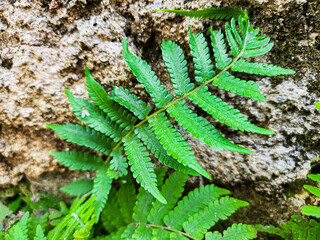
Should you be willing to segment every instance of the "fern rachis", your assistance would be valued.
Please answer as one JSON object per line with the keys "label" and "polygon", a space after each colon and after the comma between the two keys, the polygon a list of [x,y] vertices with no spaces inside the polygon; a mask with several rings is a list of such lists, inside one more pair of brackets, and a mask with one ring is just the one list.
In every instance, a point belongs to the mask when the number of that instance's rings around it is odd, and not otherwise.
{"label": "fern rachis", "polygon": [[[89,147],[107,154],[106,161],[98,171],[110,171],[106,175],[112,179],[126,174],[126,156],[133,175],[145,190],[151,193],[162,203],[167,202],[157,188],[157,182],[149,154],[148,149],[163,163],[194,175],[200,174],[210,179],[210,175],[197,162],[189,145],[178,131],[170,124],[165,112],[175,119],[183,128],[202,141],[213,147],[244,153],[251,153],[251,151],[233,144],[217,132],[209,122],[192,111],[184,104],[187,97],[218,120],[234,129],[262,134],[272,134],[272,131],[257,127],[251,123],[238,111],[210,93],[206,85],[212,83],[217,86],[235,93],[260,100],[265,100],[254,83],[233,77],[229,72],[234,71],[268,75],[293,74],[294,71],[266,64],[246,62],[243,58],[262,55],[269,51],[272,46],[264,35],[258,36],[258,30],[254,30],[250,25],[246,12],[230,8],[218,8],[205,11],[187,13],[173,10],[172,12],[198,17],[208,16],[219,19],[227,19],[232,17],[230,23],[226,23],[225,28],[227,42],[223,41],[225,36],[222,31],[210,29],[213,50],[216,63],[217,74],[211,61],[208,46],[202,33],[194,34],[190,31],[190,44],[191,52],[194,62],[196,87],[188,75],[187,63],[182,50],[177,44],[171,41],[163,41],[161,45],[164,61],[170,74],[176,96],[168,92],[146,62],[130,52],[126,39],[123,39],[123,56],[131,70],[150,95],[157,109],[152,111],[151,106],[143,102],[124,88],[115,88],[109,96],[93,78],[86,67],[85,71],[89,95],[95,105],[86,100],[73,97],[71,93],[66,91],[76,116],[89,127],[78,126],[72,126],[72,131],[68,131],[69,125],[64,125],[68,134],[64,133],[59,126],[48,125],[64,138],[70,141]],[[231,48],[232,56],[228,56],[227,45]],[[106,199],[105,195],[102,202],[95,202],[99,207]],[[94,185],[92,193],[100,191]],[[91,166],[84,164],[84,170]],[[107,144],[101,143],[102,137]],[[109,189],[108,185],[100,188]],[[100,137],[96,142],[94,136]],[[137,117],[141,122],[136,123]],[[79,141],[78,136],[84,137]],[[84,115],[83,109],[87,110]]]}

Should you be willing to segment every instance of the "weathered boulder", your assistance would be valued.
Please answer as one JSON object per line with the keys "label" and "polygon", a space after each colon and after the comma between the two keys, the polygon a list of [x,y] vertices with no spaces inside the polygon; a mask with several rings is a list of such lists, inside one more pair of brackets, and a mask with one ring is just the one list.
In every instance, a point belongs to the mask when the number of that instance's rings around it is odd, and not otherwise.
{"label": "weathered boulder", "polygon": [[[108,90],[112,90],[112,85],[123,85],[138,95],[144,100],[148,100],[148,96],[134,78],[122,57],[121,39],[128,37],[131,50],[149,62],[160,79],[172,90],[168,74],[164,66],[159,45],[162,39],[170,39],[180,44],[185,51],[190,66],[192,67],[188,44],[188,32],[190,27],[194,32],[203,32],[211,25],[218,26],[214,20],[198,20],[166,13],[151,13],[156,9],[200,9],[219,6],[234,6],[248,10],[252,24],[270,37],[275,43],[273,50],[266,56],[254,60],[293,69],[298,73],[294,76],[276,77],[262,77],[240,74],[243,79],[254,80],[260,83],[262,93],[266,96],[267,102],[254,101],[212,88],[216,95],[222,98],[239,109],[256,125],[274,130],[276,134],[268,136],[238,132],[213,121],[214,125],[228,138],[238,144],[253,150],[254,154],[246,155],[213,149],[199,142],[188,134],[184,134],[194,150],[198,160],[213,177],[213,181],[225,187],[236,188],[242,185],[272,197],[281,194],[284,187],[298,179],[304,179],[310,168],[310,164],[318,155],[320,114],[315,111],[314,103],[320,94],[318,85],[320,56],[320,1],[289,0],[285,1],[251,0],[206,1],[132,0],[52,0],[5,0],[0,3],[0,187],[9,187],[16,184],[24,178],[29,179],[36,189],[54,191],[61,186],[60,173],[65,180],[69,175],[50,155],[51,150],[75,149],[74,145],[64,143],[51,131],[45,127],[46,123],[62,123],[77,122],[73,115],[63,90],[67,88],[77,96],[86,97],[84,73],[83,69],[86,64],[92,71],[93,76]],[[54,190],[43,187],[48,182],[45,178],[57,174],[57,178],[52,178]],[[70,179],[81,176],[81,173],[70,175]]]}

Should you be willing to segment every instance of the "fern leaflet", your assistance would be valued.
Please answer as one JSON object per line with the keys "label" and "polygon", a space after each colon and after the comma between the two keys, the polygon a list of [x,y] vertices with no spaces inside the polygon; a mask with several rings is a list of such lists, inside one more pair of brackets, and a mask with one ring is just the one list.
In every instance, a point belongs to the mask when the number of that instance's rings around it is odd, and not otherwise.
{"label": "fern leaflet", "polygon": [[123,139],[124,147],[125,145],[125,151],[127,155],[129,160],[129,164],[133,173],[134,178],[136,178],[137,182],[141,184],[141,186],[151,193],[162,203],[166,203],[166,201],[161,194],[157,188],[156,183],[156,176],[153,169],[153,165],[150,158],[149,159],[149,154],[146,149],[138,138],[138,137],[133,134]]}
{"label": "fern leaflet", "polygon": [[247,240],[251,239],[256,238],[255,232],[255,228],[249,225],[241,224],[234,224],[226,230],[223,233],[223,237],[221,233],[217,232],[210,233],[206,233],[205,238],[207,240],[225,240],[232,239],[243,240]]}
{"label": "fern leaflet", "polygon": [[111,119],[117,123],[122,127],[127,130],[131,129],[137,119],[130,114],[120,106],[112,100],[102,87],[94,80],[90,73],[89,69],[86,67],[85,69],[87,89],[90,97],[98,107],[106,113]]}
{"label": "fern leaflet", "polygon": [[174,169],[182,171],[191,175],[198,175],[197,172],[196,172],[189,168],[185,166],[181,163],[171,156],[169,156],[161,143],[160,143],[152,129],[147,124],[143,124],[138,128],[135,129],[135,132],[140,139],[142,140],[145,145],[155,156],[161,163]]}
{"label": "fern leaflet", "polygon": [[191,81],[190,80],[188,76],[188,72],[187,63],[184,56],[182,49],[175,43],[169,40],[167,41],[163,41],[161,45],[162,52],[163,58],[170,74],[173,85],[176,95],[181,96],[182,96],[189,92],[194,88],[194,84],[189,82]]}
{"label": "fern leaflet", "polygon": [[135,114],[140,120],[141,120],[148,116],[152,108],[151,106],[140,100],[139,101],[136,95],[130,93],[127,89],[125,89],[122,87],[114,87],[113,92],[112,92],[110,97],[121,105],[125,107]]}
{"label": "fern leaflet", "polygon": [[93,181],[88,179],[84,179],[82,180],[78,180],[73,182],[68,185],[64,186],[65,187],[60,188],[60,191],[64,192],[72,196],[80,196],[87,193],[91,191],[93,187]]}
{"label": "fern leaflet", "polygon": [[46,238],[42,229],[41,225],[37,225],[36,232],[36,236],[35,234],[34,240],[45,240],[48,238]]}
{"label": "fern leaflet", "polygon": [[114,143],[111,139],[104,135],[98,132],[93,129],[83,126],[75,124],[55,125],[51,124],[47,124],[47,128],[48,127],[55,131],[60,137],[64,139],[68,142],[72,142],[78,144],[78,145],[88,147],[94,150],[102,152],[106,154],[110,153],[111,150],[114,145]]}
{"label": "fern leaflet", "polygon": [[250,123],[239,111],[240,110],[235,109],[224,102],[220,98],[214,97],[216,96],[210,94],[207,87],[200,88],[196,93],[191,94],[189,97],[193,102],[212,115],[212,117],[236,130],[251,132],[262,134],[273,134],[274,132],[266,129],[260,128]]}
{"label": "fern leaflet", "polygon": [[216,80],[212,82],[213,85],[236,94],[248,97],[254,99],[263,101],[267,101],[264,97],[260,92],[258,83],[251,81],[240,80],[239,78],[236,78],[228,73],[229,72],[225,72],[219,76]]}
{"label": "fern leaflet", "polygon": [[252,153],[251,151],[245,148],[240,147],[230,142],[219,133],[210,123],[210,122],[194,113],[188,107],[184,105],[185,101],[183,100],[178,103],[172,106],[167,109],[171,117],[178,121],[179,124],[186,130],[201,141],[206,143],[207,145],[212,146],[219,149],[225,149],[238,152],[245,153]]}
{"label": "fern leaflet", "polygon": [[146,89],[151,96],[153,100],[158,108],[163,108],[167,104],[173,99],[173,95],[168,93],[168,92],[163,86],[153,72],[150,67],[146,62],[135,56],[129,51],[128,46],[126,39],[123,39],[123,55],[128,65],[135,75],[137,79]]}
{"label": "fern leaflet", "polygon": [[243,201],[228,197],[224,197],[214,202],[210,202],[208,206],[198,213],[188,219],[188,221],[183,223],[183,227],[186,232],[192,236],[196,237],[201,239],[206,231],[220,219],[225,219],[238,209],[238,208],[243,207],[248,205],[248,203]]}
{"label": "fern leaflet", "polygon": [[18,223],[17,223],[10,229],[9,229],[8,233],[5,238],[5,240],[16,240],[27,239],[28,237],[28,230],[27,225],[29,216],[29,212],[26,212]]}
{"label": "fern leaflet", "polygon": [[169,9],[157,10],[156,11],[170,12],[178,14],[189,17],[198,18],[209,19],[207,18],[214,19],[228,19],[232,17],[236,17],[241,16],[246,17],[247,15],[246,11],[244,11],[238,8],[228,7],[221,7],[219,8],[209,8],[201,10],[193,10],[189,11],[181,10],[173,10]]}
{"label": "fern leaflet", "polygon": [[197,163],[190,147],[187,142],[185,142],[183,138],[179,132],[175,130],[166,118],[164,114],[165,113],[161,113],[156,116],[150,119],[149,118],[149,122],[156,134],[161,143],[170,155],[171,155],[184,165],[196,171],[207,178],[211,179],[210,175]]}
{"label": "fern leaflet", "polygon": [[75,115],[76,115],[79,120],[82,121],[90,127],[110,137],[115,141],[119,141],[124,133],[122,129],[114,122],[108,117],[97,107],[93,104],[86,100],[79,98],[74,97],[68,90],[65,90],[66,94],[68,97]]}
{"label": "fern leaflet", "polygon": [[114,170],[114,171],[118,172],[119,177],[127,175],[128,171],[127,170],[128,166],[126,158],[121,155],[122,151],[123,151],[123,147],[119,147],[118,149],[113,151],[110,155],[112,156],[112,160],[110,162],[110,169]]}
{"label": "fern leaflet", "polygon": [[104,165],[103,160],[99,157],[89,154],[81,152],[70,151],[60,152],[52,151],[51,154],[61,163],[65,166],[68,167],[78,170],[97,170],[103,167],[104,167]]}

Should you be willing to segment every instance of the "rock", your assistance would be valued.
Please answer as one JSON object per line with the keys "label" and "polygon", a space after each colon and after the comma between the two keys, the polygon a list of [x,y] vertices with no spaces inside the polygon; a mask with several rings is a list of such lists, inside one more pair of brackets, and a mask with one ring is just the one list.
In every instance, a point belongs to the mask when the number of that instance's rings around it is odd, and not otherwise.
{"label": "rock", "polygon": [[[188,44],[188,33],[190,28],[195,32],[203,32],[211,25],[218,26],[214,20],[203,20],[187,18],[170,13],[151,13],[156,9],[198,9],[221,6],[232,6],[248,9],[251,23],[269,36],[275,44],[274,49],[265,57],[256,58],[256,61],[270,63],[298,71],[294,76],[276,77],[261,77],[239,74],[241,78],[259,82],[262,93],[266,96],[267,102],[254,101],[210,87],[213,92],[240,110],[256,125],[276,131],[274,135],[266,136],[235,131],[216,122],[211,121],[226,137],[235,143],[253,150],[253,154],[246,155],[213,149],[184,133],[195,152],[198,160],[213,177],[213,181],[230,189],[245,185],[261,194],[281,198],[284,187],[300,179],[304,179],[310,168],[310,164],[319,154],[319,125],[320,115],[313,106],[319,95],[319,86],[320,41],[319,37],[320,5],[318,1],[291,0],[283,1],[259,0],[198,1],[136,0],[103,0],[41,1],[5,0],[0,3],[0,149],[0,187],[9,187],[16,184],[24,178],[31,179],[34,187],[43,190],[46,183],[43,176],[59,175],[63,169],[50,155],[51,150],[75,149],[76,147],[61,140],[45,127],[46,122],[56,124],[77,122],[73,115],[63,90],[67,88],[77,96],[86,97],[84,73],[84,65],[88,66],[94,76],[109,92],[113,85],[123,85],[145,100],[151,101],[145,92],[136,81],[123,59],[121,41],[124,37],[128,38],[130,50],[141,56],[150,63],[157,76],[172,90],[168,74],[163,62],[159,45],[163,39],[171,39],[183,47],[190,65],[192,67]],[[51,186],[57,188],[61,186],[59,178],[52,178],[56,183]]]}

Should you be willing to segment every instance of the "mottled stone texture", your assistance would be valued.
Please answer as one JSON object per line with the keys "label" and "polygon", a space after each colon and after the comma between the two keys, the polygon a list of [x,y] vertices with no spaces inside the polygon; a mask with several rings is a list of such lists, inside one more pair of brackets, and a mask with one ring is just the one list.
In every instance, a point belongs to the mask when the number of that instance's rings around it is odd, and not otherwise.
{"label": "mottled stone texture", "polygon": [[[16,184],[24,178],[31,180],[35,187],[47,184],[46,176],[56,174],[57,178],[51,178],[56,188],[60,186],[60,174],[64,171],[50,155],[50,150],[76,149],[74,145],[64,143],[45,127],[45,123],[61,123],[76,122],[62,89],[67,88],[76,95],[86,97],[84,75],[83,71],[85,64],[91,69],[94,76],[109,91],[114,84],[125,86],[144,100],[148,100],[148,96],[136,81],[123,60],[121,52],[121,41],[124,37],[128,38],[130,49],[148,61],[161,80],[172,90],[168,74],[164,67],[159,45],[163,39],[170,39],[179,43],[185,50],[190,67],[191,62],[188,44],[188,32],[190,28],[195,32],[205,32],[209,25],[218,26],[215,21],[192,19],[166,13],[152,13],[152,10],[165,8],[184,9],[199,9],[218,6],[233,6],[248,9],[252,25],[258,27],[274,41],[275,46],[269,55],[254,60],[278,65],[296,70],[297,74],[293,76],[277,77],[260,77],[242,74],[236,75],[242,78],[255,80],[260,83],[262,93],[266,96],[267,102],[259,102],[211,88],[217,95],[238,108],[256,125],[274,130],[276,134],[272,136],[265,136],[235,131],[212,120],[213,124],[223,132],[227,138],[240,145],[252,149],[254,153],[249,156],[225,151],[219,151],[205,145],[185,134],[196,154],[198,161],[212,174],[214,182],[230,188],[244,185],[262,194],[267,194],[269,198],[282,192],[283,188],[298,179],[304,179],[310,168],[310,164],[319,154],[318,148],[320,114],[315,111],[314,103],[319,95],[318,78],[319,80],[320,36],[320,1],[288,0],[284,1],[252,0],[205,1],[133,0],[55,0],[2,0],[0,4],[0,181],[0,187],[9,187]],[[241,198],[250,201],[244,192]],[[39,189],[51,191],[43,187]],[[69,175],[63,174],[64,179]]]}

